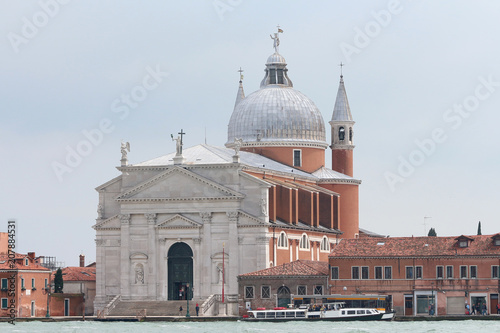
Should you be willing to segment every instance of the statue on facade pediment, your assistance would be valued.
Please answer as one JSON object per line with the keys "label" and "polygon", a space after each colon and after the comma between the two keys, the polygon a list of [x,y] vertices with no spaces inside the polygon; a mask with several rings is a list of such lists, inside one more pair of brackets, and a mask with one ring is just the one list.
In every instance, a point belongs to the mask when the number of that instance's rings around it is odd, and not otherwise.
{"label": "statue on facade pediment", "polygon": [[104,209],[102,205],[100,204],[99,203],[97,209],[98,219],[102,219],[104,215]]}
{"label": "statue on facade pediment", "polygon": [[265,198],[261,198],[260,203],[261,210],[263,215],[266,216],[267,216],[267,200]]}
{"label": "statue on facade pediment", "polygon": [[243,139],[241,138],[235,138],[234,140],[234,144],[235,156],[239,156],[239,152],[241,147],[243,144]]}

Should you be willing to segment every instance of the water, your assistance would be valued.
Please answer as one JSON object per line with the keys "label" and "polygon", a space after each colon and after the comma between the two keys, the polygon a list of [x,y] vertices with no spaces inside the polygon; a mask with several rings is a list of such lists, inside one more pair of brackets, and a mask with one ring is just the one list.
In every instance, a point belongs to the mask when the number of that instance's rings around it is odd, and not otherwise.
{"label": "water", "polygon": [[139,322],[94,322],[90,321],[82,322],[23,322],[13,325],[6,323],[0,323],[0,332],[62,332],[66,333],[71,332],[128,332],[132,333],[147,332],[170,332],[175,333],[179,332],[212,333],[232,332],[239,333],[262,333],[266,332],[285,333],[320,333],[324,332],[337,333],[362,333],[366,332],[381,333],[394,333],[449,332],[475,332],[500,333],[500,321],[464,320],[466,321],[402,322],[288,322],[278,323],[256,322]]}

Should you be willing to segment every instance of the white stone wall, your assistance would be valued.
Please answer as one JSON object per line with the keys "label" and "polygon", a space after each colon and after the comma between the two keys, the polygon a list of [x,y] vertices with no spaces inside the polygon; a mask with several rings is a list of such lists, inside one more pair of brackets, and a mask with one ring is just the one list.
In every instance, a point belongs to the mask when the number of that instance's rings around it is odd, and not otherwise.
{"label": "white stone wall", "polygon": [[[222,285],[218,268],[222,263],[222,249],[224,243],[225,271],[225,294],[238,294],[237,275],[267,267],[269,249],[266,240],[268,218],[262,207],[262,197],[267,203],[267,184],[248,175],[242,176],[237,164],[232,165],[190,167],[186,170],[178,167],[162,168],[140,168],[132,167],[119,179],[99,187],[99,201],[104,207],[103,219],[98,219],[96,224],[97,264],[97,289],[96,304],[104,305],[111,296],[120,294],[123,299],[136,299],[167,300],[168,255],[169,247],[180,241],[189,245],[193,251],[193,281],[195,297],[205,297],[215,293],[221,293]],[[138,283],[137,275],[144,277]]]}

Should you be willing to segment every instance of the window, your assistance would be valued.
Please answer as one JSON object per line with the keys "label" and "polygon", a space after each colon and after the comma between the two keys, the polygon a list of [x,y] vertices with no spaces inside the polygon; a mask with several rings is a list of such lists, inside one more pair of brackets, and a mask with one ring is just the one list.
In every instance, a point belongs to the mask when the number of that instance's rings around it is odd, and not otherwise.
{"label": "window", "polygon": [[349,129],[349,141],[352,141],[353,137],[353,131],[351,126]]}
{"label": "window", "polygon": [[286,233],[282,231],[279,236],[278,241],[278,247],[281,248],[288,248],[288,239]]}
{"label": "window", "polygon": [[500,238],[496,238],[494,241],[494,245],[496,246],[500,246]]}
{"label": "window", "polygon": [[340,127],[339,130],[339,140],[342,141],[345,139],[345,131],[344,127]]}
{"label": "window", "polygon": [[7,309],[8,307],[8,298],[2,298],[1,301],[1,308],[3,309]]}
{"label": "window", "polygon": [[300,167],[301,165],[301,150],[293,150],[293,166],[297,166]]}
{"label": "window", "polygon": [[31,286],[32,284],[31,288],[34,289],[35,289],[35,280],[33,277],[31,280]]}
{"label": "window", "polygon": [[470,268],[470,278],[472,279],[476,279],[477,277],[477,266],[475,265],[471,265]]}
{"label": "window", "polygon": [[307,293],[307,287],[302,285],[299,285],[297,288],[297,294],[300,295],[306,295]]}
{"label": "window", "polygon": [[283,84],[283,69],[277,69],[277,83],[279,84]]}
{"label": "window", "polygon": [[271,297],[271,295],[270,286],[262,286],[261,289],[261,298],[263,299],[267,299]]}
{"label": "window", "polygon": [[48,279],[45,279],[45,281],[44,285],[47,290],[48,287]]}
{"label": "window", "polygon": [[7,278],[2,278],[1,281],[1,290],[7,290],[8,288],[8,282]]}
{"label": "window", "polygon": [[452,279],[453,277],[453,266],[446,266],[446,278],[448,279]]}
{"label": "window", "polygon": [[384,269],[384,279],[392,279],[392,266],[385,266]]}
{"label": "window", "polygon": [[352,272],[352,279],[357,279],[361,278],[359,276],[359,267],[355,266],[354,266],[351,268]]}
{"label": "window", "polygon": [[375,269],[375,279],[380,279],[384,278],[382,276],[382,267],[380,266],[376,266]]}
{"label": "window", "polygon": [[314,287],[314,295],[322,295],[323,293],[323,286],[321,285],[317,285],[315,286]]}
{"label": "window", "polygon": [[29,265],[29,261],[28,258],[25,258],[25,266],[28,266]]}
{"label": "window", "polygon": [[269,80],[270,78],[269,83],[272,84],[276,84],[276,70],[274,69],[270,69],[269,72]]}
{"label": "window", "polygon": [[462,279],[466,279],[467,277],[467,266],[462,266],[461,264],[460,269],[460,278]]}
{"label": "window", "polygon": [[21,289],[24,290],[25,288],[25,282],[24,278],[21,278]]}
{"label": "window", "polygon": [[499,278],[500,272],[500,266],[491,266],[491,277],[494,278]]}
{"label": "window", "polygon": [[299,245],[300,250],[301,249],[309,249],[310,247],[309,240],[307,234],[303,234],[301,237]]}
{"label": "window", "polygon": [[364,279],[369,279],[369,268],[368,266],[364,266],[362,267],[361,268],[361,278]]}
{"label": "window", "polygon": [[254,287],[252,286],[245,286],[245,298],[248,299],[253,299],[254,297]]}
{"label": "window", "polygon": [[334,266],[336,267],[331,267],[331,279],[334,280],[339,279],[339,267]]}
{"label": "window", "polygon": [[459,243],[459,247],[463,248],[468,247],[468,241],[466,240],[460,240]]}
{"label": "window", "polygon": [[423,267],[421,266],[416,266],[415,269],[415,275],[416,279],[422,279],[423,277]]}
{"label": "window", "polygon": [[411,266],[407,266],[406,269],[406,279],[413,279],[413,267]]}
{"label": "window", "polygon": [[439,279],[443,279],[444,275],[444,267],[442,266],[436,266],[436,278]]}
{"label": "window", "polygon": [[325,236],[324,236],[321,242],[320,246],[320,250],[323,251],[329,251],[329,242],[327,237]]}

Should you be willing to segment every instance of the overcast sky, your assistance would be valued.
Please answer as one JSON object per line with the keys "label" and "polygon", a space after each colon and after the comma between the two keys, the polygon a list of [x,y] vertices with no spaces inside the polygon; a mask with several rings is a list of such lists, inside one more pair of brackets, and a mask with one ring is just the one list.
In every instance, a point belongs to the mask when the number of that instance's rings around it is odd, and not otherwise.
{"label": "overcast sky", "polygon": [[[129,162],[133,164],[175,151],[170,134],[185,130],[185,148],[205,142],[222,147],[227,139],[227,125],[235,103],[240,65],[244,71],[244,88],[247,95],[258,89],[267,57],[274,52],[269,35],[282,27],[280,51],[287,61],[293,86],[313,100],[323,114],[330,143],[329,121],[332,114],[342,61],[345,84],[354,121],[354,176],[364,181],[360,187],[360,227],[390,236],[422,236],[433,226],[439,236],[475,234],[480,220],[483,234],[499,233],[499,202],[500,82],[499,1],[260,1],[250,0],[162,1],[56,1],[0,1],[0,136],[0,231],[6,231],[9,218],[18,220],[18,251],[56,257],[68,265],[77,265],[80,252],[86,255],[88,263],[95,260],[95,224],[98,195],[94,188],[119,175],[120,141],[130,141]],[[331,166],[331,152],[327,150],[327,166]]]}

